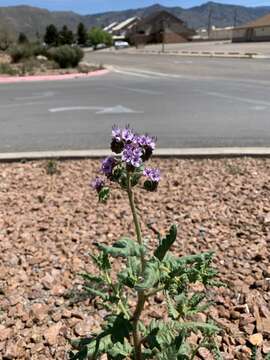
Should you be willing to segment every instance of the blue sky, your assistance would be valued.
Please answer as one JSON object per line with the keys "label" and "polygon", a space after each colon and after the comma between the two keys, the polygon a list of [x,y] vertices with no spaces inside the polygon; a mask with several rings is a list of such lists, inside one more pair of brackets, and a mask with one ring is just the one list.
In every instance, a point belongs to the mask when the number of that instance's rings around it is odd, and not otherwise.
{"label": "blue sky", "polygon": [[[148,0],[88,0],[19,0],[0,0],[0,6],[5,6],[26,4],[29,5],[46,8],[52,10],[72,10],[81,13],[87,13],[87,14],[100,12],[112,10],[120,10],[124,9],[142,7],[150,5],[154,3],[160,2],[162,4],[169,6],[180,6],[186,8],[197,5],[207,1],[197,0],[162,0],[158,1]],[[230,4],[236,4],[248,6],[265,6],[270,5],[270,0],[215,0],[218,2]]]}

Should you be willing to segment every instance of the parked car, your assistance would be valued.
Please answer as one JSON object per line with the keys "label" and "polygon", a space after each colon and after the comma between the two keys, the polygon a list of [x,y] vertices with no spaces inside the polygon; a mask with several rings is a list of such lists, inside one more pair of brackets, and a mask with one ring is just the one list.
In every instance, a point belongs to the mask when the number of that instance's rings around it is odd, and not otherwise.
{"label": "parked car", "polygon": [[106,44],[102,43],[98,44],[97,44],[95,48],[95,50],[99,50],[107,48]]}
{"label": "parked car", "polygon": [[129,47],[129,43],[126,41],[115,41],[114,45],[115,47],[115,49],[120,49],[127,48]]}

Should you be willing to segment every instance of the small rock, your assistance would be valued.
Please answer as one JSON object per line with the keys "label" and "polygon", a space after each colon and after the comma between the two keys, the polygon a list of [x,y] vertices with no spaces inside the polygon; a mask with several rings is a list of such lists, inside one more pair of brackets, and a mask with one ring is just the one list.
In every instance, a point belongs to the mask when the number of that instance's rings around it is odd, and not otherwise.
{"label": "small rock", "polygon": [[48,311],[48,306],[44,304],[36,303],[37,304],[33,304],[31,308],[30,314],[33,318],[35,320],[39,322],[41,322],[47,317]]}
{"label": "small rock", "polygon": [[60,322],[56,324],[49,327],[44,333],[44,337],[47,343],[51,346],[52,346],[57,344],[58,336],[62,326],[62,325]]}
{"label": "small rock", "polygon": [[0,325],[0,341],[3,341],[10,338],[11,336],[12,331],[11,328],[7,328],[3,325]]}
{"label": "small rock", "polygon": [[250,336],[249,337],[249,341],[253,346],[257,346],[257,347],[262,345],[263,341],[263,337],[261,333],[258,333],[254,334]]}
{"label": "small rock", "polygon": [[38,59],[36,60],[43,61],[48,61],[48,58],[47,57],[42,55],[38,55],[36,58]]}

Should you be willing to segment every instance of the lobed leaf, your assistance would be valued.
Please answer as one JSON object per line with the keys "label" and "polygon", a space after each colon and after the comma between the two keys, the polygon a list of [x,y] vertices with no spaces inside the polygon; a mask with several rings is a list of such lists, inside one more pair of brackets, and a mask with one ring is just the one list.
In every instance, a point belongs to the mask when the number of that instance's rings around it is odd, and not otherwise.
{"label": "lobed leaf", "polygon": [[112,247],[96,243],[97,247],[105,253],[110,255],[114,257],[132,257],[136,256],[136,257],[140,256],[141,252],[145,251],[145,248],[133,240],[126,237],[124,237],[117,241]]}
{"label": "lobed leaf", "polygon": [[176,225],[172,225],[169,232],[166,237],[161,240],[160,244],[156,250],[155,249],[154,256],[157,258],[161,261],[162,261],[171,247],[175,241],[177,236],[177,229]]}

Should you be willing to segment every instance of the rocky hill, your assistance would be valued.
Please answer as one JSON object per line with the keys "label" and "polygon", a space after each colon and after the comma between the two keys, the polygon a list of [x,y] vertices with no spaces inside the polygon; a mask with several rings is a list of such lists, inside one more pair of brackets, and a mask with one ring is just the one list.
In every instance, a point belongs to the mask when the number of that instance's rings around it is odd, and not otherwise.
{"label": "rocky hill", "polygon": [[143,8],[111,12],[89,15],[82,15],[72,12],[51,12],[45,9],[38,8],[22,5],[23,6],[0,7],[0,24],[6,24],[16,32],[24,32],[28,35],[33,36],[37,34],[43,34],[47,25],[52,23],[60,27],[66,25],[74,30],[76,29],[78,23],[83,22],[89,28],[93,26],[105,26],[115,21],[120,21],[130,17],[136,16],[143,17],[161,9],[166,9],[182,19],[191,27],[195,28],[206,27],[208,23],[209,14],[210,10],[212,14],[212,25],[219,27],[229,26],[234,24],[235,18],[237,26],[249,22],[270,12],[270,6],[258,7],[248,7],[232,5],[227,5],[213,2],[209,2],[199,6],[193,7],[188,9],[184,9],[180,7],[165,7],[158,4]]}

